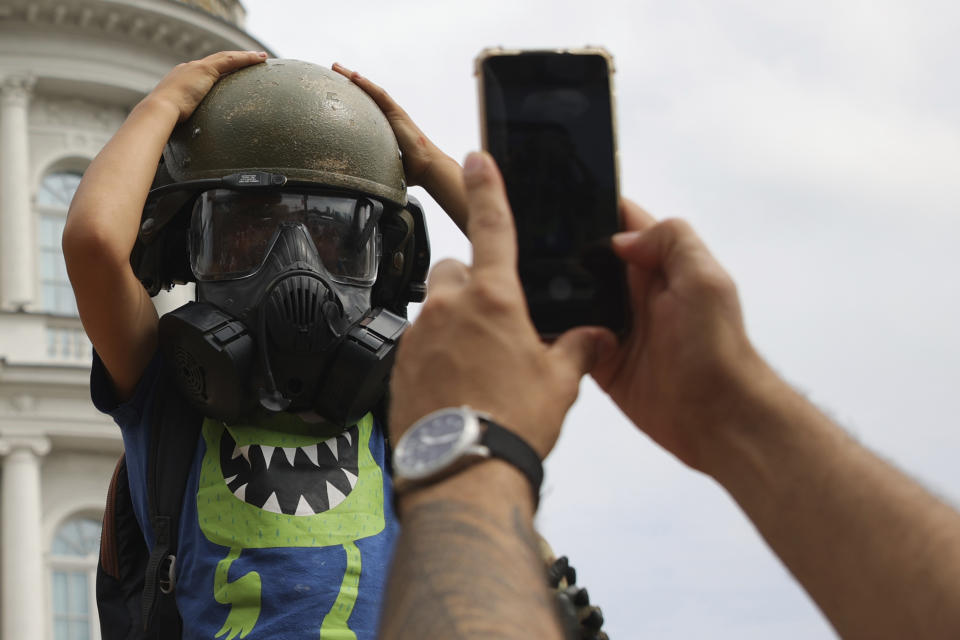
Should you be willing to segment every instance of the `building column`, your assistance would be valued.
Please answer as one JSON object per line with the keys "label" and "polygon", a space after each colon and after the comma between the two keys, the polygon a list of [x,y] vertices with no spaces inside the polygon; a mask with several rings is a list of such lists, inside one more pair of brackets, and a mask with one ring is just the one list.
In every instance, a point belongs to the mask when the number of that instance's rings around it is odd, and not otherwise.
{"label": "building column", "polygon": [[0,79],[0,308],[8,310],[21,309],[33,302],[36,283],[36,270],[33,258],[36,242],[31,211],[29,173],[28,107],[36,79],[26,75],[13,75]]}
{"label": "building column", "polygon": [[0,615],[2,619],[2,639],[46,639],[47,615],[45,604],[45,576],[42,541],[40,460],[50,449],[50,440],[40,437],[0,437],[0,455],[4,456],[2,464],[2,491],[0,495],[0,533],[2,544],[2,588],[0,595]]}

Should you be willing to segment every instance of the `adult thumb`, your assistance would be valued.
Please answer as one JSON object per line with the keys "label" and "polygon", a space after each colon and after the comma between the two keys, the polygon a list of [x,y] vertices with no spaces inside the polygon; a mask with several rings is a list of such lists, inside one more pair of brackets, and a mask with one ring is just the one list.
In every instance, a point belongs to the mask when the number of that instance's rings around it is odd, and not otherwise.
{"label": "adult thumb", "polygon": [[608,330],[597,327],[580,327],[565,332],[551,345],[551,351],[555,358],[559,359],[573,370],[579,378],[592,370],[596,364],[603,349],[607,344],[612,335]]}

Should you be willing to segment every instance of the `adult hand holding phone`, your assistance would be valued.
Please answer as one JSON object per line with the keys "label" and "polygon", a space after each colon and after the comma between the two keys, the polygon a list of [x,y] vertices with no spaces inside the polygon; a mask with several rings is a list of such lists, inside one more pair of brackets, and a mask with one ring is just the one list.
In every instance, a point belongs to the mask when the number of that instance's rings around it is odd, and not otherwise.
{"label": "adult hand holding phone", "polygon": [[686,221],[674,219],[659,222],[630,200],[621,201],[621,215],[628,230],[613,237],[613,250],[626,262],[633,315],[632,327],[620,345],[608,337],[604,356],[591,374],[634,423],[688,465],[703,470],[707,463],[701,449],[710,445],[711,430],[721,428],[721,418],[732,413],[729,404],[739,402],[748,389],[759,382],[775,377],[752,347],[746,333],[735,283]]}
{"label": "adult hand holding phone", "polygon": [[637,426],[688,465],[712,476],[732,495],[774,551],[819,606],[842,638],[956,638],[960,623],[955,584],[960,577],[960,513],[860,445],[781,378],[760,357],[746,336],[736,289],[730,277],[687,223],[677,219],[658,222],[628,201],[622,206],[628,232],[613,237],[613,248],[627,263],[634,322],[628,337],[619,345],[608,335],[592,376]]}
{"label": "adult hand holding phone", "polygon": [[416,420],[440,408],[466,404],[492,415],[496,420],[528,441],[542,458],[553,448],[566,412],[577,396],[579,380],[593,365],[596,339],[604,332],[598,328],[578,328],[565,333],[549,346],[541,341],[530,319],[517,272],[516,235],[501,176],[490,156],[485,154],[470,154],[465,167],[464,178],[469,203],[468,234],[473,247],[473,263],[470,267],[452,259],[435,264],[429,278],[427,298],[415,323],[404,333],[391,379],[391,437],[395,440]]}

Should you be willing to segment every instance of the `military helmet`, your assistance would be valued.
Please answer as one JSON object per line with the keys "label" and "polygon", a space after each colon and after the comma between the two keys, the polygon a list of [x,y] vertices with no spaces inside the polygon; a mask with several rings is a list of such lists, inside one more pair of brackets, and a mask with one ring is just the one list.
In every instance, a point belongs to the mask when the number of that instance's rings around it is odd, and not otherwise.
{"label": "military helmet", "polygon": [[402,206],[407,202],[404,175],[397,142],[387,119],[369,96],[345,77],[324,67],[302,61],[270,59],[229,74],[217,82],[189,119],[176,128],[164,151],[166,168],[172,179],[178,182],[223,176],[253,170],[285,175],[288,180],[313,183],[367,193]]}
{"label": "military helmet", "polygon": [[231,73],[218,81],[190,117],[175,128],[167,144],[143,212],[140,232],[130,259],[135,271],[151,295],[174,284],[194,280],[186,260],[185,231],[195,199],[204,191],[220,187],[232,188],[325,189],[365,195],[381,201],[385,207],[381,223],[384,253],[376,294],[389,306],[405,308],[405,302],[422,299],[424,279],[429,262],[429,245],[420,204],[407,196],[400,150],[389,122],[372,99],[348,79],[324,67],[298,60],[272,59]]}

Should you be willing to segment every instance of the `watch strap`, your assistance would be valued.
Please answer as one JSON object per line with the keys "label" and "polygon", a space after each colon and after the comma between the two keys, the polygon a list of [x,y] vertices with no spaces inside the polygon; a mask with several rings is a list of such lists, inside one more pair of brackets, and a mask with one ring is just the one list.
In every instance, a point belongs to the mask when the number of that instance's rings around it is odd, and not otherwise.
{"label": "watch strap", "polygon": [[504,427],[487,417],[480,415],[479,419],[484,431],[480,441],[490,452],[491,457],[503,460],[511,464],[523,473],[530,482],[533,494],[534,508],[538,508],[543,475],[543,467],[539,456],[533,448],[523,439]]}

